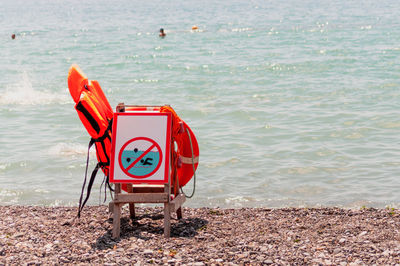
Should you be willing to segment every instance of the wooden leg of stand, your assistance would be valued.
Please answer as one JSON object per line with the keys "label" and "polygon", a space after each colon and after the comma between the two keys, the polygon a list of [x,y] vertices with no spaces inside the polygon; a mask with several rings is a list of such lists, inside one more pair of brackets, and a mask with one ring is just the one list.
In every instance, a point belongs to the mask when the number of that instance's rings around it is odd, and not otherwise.
{"label": "wooden leg of stand", "polygon": [[120,194],[121,192],[121,184],[120,183],[116,183],[115,185],[115,189],[114,194],[117,195],[115,194]]}
{"label": "wooden leg of stand", "polygon": [[110,203],[109,201],[109,213],[113,213],[114,205],[115,204],[111,201]]}
{"label": "wooden leg of stand", "polygon": [[[135,207],[134,203],[129,203],[130,217],[132,219],[136,218],[135,217]],[[128,184],[127,187],[127,191],[128,193],[132,193],[133,192],[132,185],[133,184]]]}
{"label": "wooden leg of stand", "polygon": [[169,203],[164,203],[164,236],[165,238],[169,238],[170,236],[170,230],[171,226],[170,217],[171,219]]}
{"label": "wooden leg of stand", "polygon": [[171,220],[170,222],[171,217],[170,204],[170,185],[168,184],[164,184],[164,192],[168,194],[168,197],[167,202],[164,203],[164,236],[167,238],[171,237],[170,236]]}
{"label": "wooden leg of stand", "polygon": [[177,217],[178,219],[182,219],[182,208],[181,207],[176,211]]}
{"label": "wooden leg of stand", "polygon": [[135,217],[135,207],[134,203],[129,203],[130,217],[132,219],[136,218]]}
{"label": "wooden leg of stand", "polygon": [[115,203],[117,204],[114,204],[113,212],[114,210],[113,217],[113,225],[112,236],[114,239],[118,239],[120,236],[120,227],[121,209],[121,204]]}

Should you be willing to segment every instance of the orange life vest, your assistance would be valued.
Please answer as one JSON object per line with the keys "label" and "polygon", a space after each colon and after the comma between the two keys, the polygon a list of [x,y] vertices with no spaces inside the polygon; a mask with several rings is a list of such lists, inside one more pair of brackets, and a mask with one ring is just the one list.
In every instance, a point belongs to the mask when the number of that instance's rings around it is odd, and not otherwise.
{"label": "orange life vest", "polygon": [[[87,201],[96,175],[99,168],[103,171],[106,177],[106,183],[109,187],[108,181],[111,149],[111,134],[113,111],[100,86],[97,81],[90,81],[77,65],[72,65],[69,71],[68,80],[68,86],[71,95],[76,104],[75,107],[79,117],[91,137],[91,141],[89,142],[88,155],[85,178],[79,203],[78,217],[80,213]],[[83,193],[86,183],[89,158],[89,149],[94,144],[95,146],[98,163],[93,171],[88,185],[86,199],[82,202]]]}

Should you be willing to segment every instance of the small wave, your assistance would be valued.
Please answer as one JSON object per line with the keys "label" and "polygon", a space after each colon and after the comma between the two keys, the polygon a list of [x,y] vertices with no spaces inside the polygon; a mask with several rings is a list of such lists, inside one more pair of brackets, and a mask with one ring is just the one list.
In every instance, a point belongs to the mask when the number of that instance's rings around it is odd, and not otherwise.
{"label": "small wave", "polygon": [[385,122],[387,123],[382,123],[381,126],[383,128],[390,129],[394,128],[398,128],[400,127],[400,123],[396,122]]}
{"label": "small wave", "polygon": [[9,168],[11,164],[9,163],[5,163],[7,164],[0,164],[0,170],[4,170],[8,168],[8,166]]}
{"label": "small wave", "polygon": [[45,189],[38,188],[33,191],[36,193],[40,193],[41,194],[45,193],[46,194],[50,193],[50,191]]}
{"label": "small wave", "polygon": [[345,136],[346,139],[359,139],[364,137],[361,133],[357,132],[354,132],[350,134]]}
{"label": "small wave", "polygon": [[226,203],[237,202],[248,202],[249,200],[248,198],[241,196],[235,196],[237,197],[226,198],[225,201]]}
{"label": "small wave", "polygon": [[211,163],[206,163],[206,167],[209,168],[215,168],[220,167],[226,165],[238,163],[240,160],[237,158],[232,158],[227,160],[221,161],[219,161]]}
{"label": "small wave", "polygon": [[258,200],[252,197],[246,196],[236,196],[232,197],[229,197],[225,199],[225,204],[226,204],[231,207],[236,207],[234,208],[241,207],[252,206],[255,202],[259,202],[261,200]]}
{"label": "small wave", "polygon": [[254,29],[247,27],[243,28],[234,28],[230,31],[235,32],[242,32],[251,31]]}
{"label": "small wave", "polygon": [[[78,155],[78,156],[87,154],[88,147],[84,145],[80,144],[66,143],[59,143],[49,149],[48,152],[50,155],[57,156],[73,156]],[[93,154],[94,156],[95,152],[95,149],[91,149],[91,155]]]}
{"label": "small wave", "polygon": [[360,29],[363,30],[368,30],[372,29],[372,25],[367,25],[365,26],[361,26]]}
{"label": "small wave", "polygon": [[308,166],[310,167],[296,167],[284,168],[279,170],[278,173],[283,174],[281,173],[288,174],[293,174],[304,175],[314,173],[319,169],[313,166]]}
{"label": "small wave", "polygon": [[0,202],[3,204],[16,204],[19,202],[22,192],[20,191],[5,189],[0,189]]}
{"label": "small wave", "polygon": [[72,207],[76,206],[76,203],[74,202],[66,202],[62,200],[54,200],[54,201],[49,203],[49,206],[52,207],[58,207],[62,206],[67,207]]}
{"label": "small wave", "polygon": [[66,95],[62,94],[58,94],[46,91],[40,91],[33,88],[32,83],[28,76],[26,72],[24,72],[21,79],[17,82],[13,84],[7,85],[5,92],[0,95],[0,104],[5,105],[33,105],[57,103],[65,103],[70,102]]}
{"label": "small wave", "polygon": [[157,79],[134,79],[133,81],[136,83],[156,83],[160,81]]}

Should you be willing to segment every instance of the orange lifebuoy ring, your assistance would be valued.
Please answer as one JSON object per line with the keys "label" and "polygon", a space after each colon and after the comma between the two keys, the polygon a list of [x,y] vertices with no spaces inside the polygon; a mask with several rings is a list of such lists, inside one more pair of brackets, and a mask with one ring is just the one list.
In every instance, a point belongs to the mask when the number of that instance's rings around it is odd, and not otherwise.
{"label": "orange lifebuoy ring", "polygon": [[[172,177],[177,176],[180,188],[186,185],[194,175],[198,165],[199,159],[199,150],[198,143],[194,134],[190,128],[176,113],[170,106],[164,106],[160,108],[160,112],[168,112],[172,113],[172,141],[174,145],[171,146],[174,147],[172,154],[172,159],[171,161],[173,166],[172,173]],[[174,185],[174,178],[172,178],[172,185]]]}
{"label": "orange lifebuoy ring", "polygon": [[[199,148],[197,140],[193,132],[186,122],[182,120],[170,106],[130,106],[126,107],[125,111],[143,111],[168,112],[172,114],[172,142],[176,145],[171,145],[173,148],[171,161],[172,169],[171,177],[177,176],[179,184],[179,188],[185,186],[192,178],[198,166],[199,160]],[[172,185],[174,185],[174,178],[172,178]]]}
{"label": "orange lifebuoy ring", "polygon": [[198,166],[199,160],[199,148],[197,140],[194,134],[189,126],[182,120],[183,127],[183,131],[179,137],[181,138],[181,145],[178,144],[178,151],[179,155],[177,165],[177,173],[179,180],[179,186],[182,187],[186,185],[190,180],[193,176]]}

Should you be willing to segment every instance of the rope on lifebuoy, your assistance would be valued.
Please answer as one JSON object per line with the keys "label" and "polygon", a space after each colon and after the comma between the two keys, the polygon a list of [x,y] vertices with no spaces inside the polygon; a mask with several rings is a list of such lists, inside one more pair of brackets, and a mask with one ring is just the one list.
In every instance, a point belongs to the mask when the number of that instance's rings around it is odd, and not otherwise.
{"label": "rope on lifebuoy", "polygon": [[196,183],[196,177],[195,170],[196,172],[195,166],[195,162],[193,148],[191,139],[191,135],[187,127],[186,129],[187,133],[189,137],[190,146],[191,148],[191,152],[192,156],[191,161],[193,169],[193,190],[190,196],[187,196],[184,192],[182,186],[181,188],[181,192],[184,194],[186,198],[191,198],[193,197],[195,193]]}

